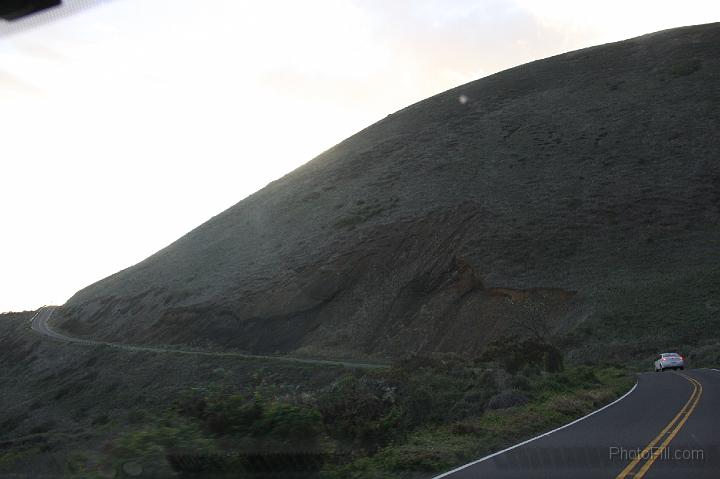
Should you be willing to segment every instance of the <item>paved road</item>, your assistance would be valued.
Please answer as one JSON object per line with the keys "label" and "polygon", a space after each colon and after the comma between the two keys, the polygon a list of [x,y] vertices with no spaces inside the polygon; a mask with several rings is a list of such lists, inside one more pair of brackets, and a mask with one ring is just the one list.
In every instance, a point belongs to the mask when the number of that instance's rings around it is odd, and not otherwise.
{"label": "paved road", "polygon": [[531,441],[437,477],[451,479],[514,478],[521,479],[544,478],[603,478],[630,479],[649,478],[698,479],[720,477],[720,370],[698,369],[681,372],[645,373],[640,375],[636,388],[623,398],[610,406],[572,424]]}
{"label": "paved road", "polygon": [[243,359],[256,359],[329,366],[338,366],[351,368],[368,369],[386,368],[390,366],[383,364],[362,363],[346,361],[338,361],[280,356],[257,355],[229,352],[212,352],[160,347],[141,346],[91,340],[72,337],[53,330],[48,323],[53,313],[57,307],[50,306],[42,308],[32,319],[31,326],[32,331],[57,341],[78,344],[86,346],[97,346],[102,345],[123,350],[160,353],[185,354],[218,357],[235,357]]}

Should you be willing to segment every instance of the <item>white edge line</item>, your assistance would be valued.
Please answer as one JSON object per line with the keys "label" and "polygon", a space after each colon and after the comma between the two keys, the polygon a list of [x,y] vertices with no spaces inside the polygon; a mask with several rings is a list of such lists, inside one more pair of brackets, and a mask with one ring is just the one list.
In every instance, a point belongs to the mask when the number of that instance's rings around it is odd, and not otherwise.
{"label": "white edge line", "polygon": [[614,401],[584,416],[557,428],[504,449],[496,452],[437,476],[435,476],[431,479],[439,479],[450,475],[469,467],[509,451],[522,446],[539,439],[571,426],[585,419],[606,409],[623,400],[635,390],[638,384],[637,380],[635,385],[627,392],[622,396]]}
{"label": "white edge line", "polygon": [[700,370],[708,370],[713,371],[720,372],[720,369],[712,368],[697,368]]}
{"label": "white edge line", "polygon": [[30,320],[30,322],[34,321],[34,320],[42,311],[45,307],[46,306],[41,306],[36,313]]}

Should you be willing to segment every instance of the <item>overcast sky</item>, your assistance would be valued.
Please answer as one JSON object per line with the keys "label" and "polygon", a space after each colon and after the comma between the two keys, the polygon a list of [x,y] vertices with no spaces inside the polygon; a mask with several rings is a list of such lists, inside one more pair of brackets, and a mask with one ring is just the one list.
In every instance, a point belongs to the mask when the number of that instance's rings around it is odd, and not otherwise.
{"label": "overcast sky", "polygon": [[260,1],[114,0],[51,24],[0,38],[0,130],[2,134],[0,169],[0,311],[34,309],[43,304],[60,304],[80,288],[143,259],[216,214],[362,128],[407,105],[460,84],[523,63],[562,52],[673,27],[720,21],[720,2],[714,1],[428,0],[288,0]]}

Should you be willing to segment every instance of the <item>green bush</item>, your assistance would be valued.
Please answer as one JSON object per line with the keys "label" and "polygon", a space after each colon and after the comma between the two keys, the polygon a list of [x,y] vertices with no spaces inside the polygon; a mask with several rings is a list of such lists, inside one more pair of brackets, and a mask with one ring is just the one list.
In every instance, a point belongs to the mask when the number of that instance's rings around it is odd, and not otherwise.
{"label": "green bush", "polygon": [[252,435],[255,429],[255,423],[262,418],[264,411],[264,404],[257,398],[248,399],[241,395],[235,394],[227,397],[215,398],[208,405],[207,403],[200,416],[204,421],[205,425],[210,432],[216,435],[232,434],[245,435]]}
{"label": "green bush", "polygon": [[114,442],[112,462],[132,461],[142,465],[148,477],[159,476],[298,478],[377,478],[406,477],[440,470],[576,416],[616,396],[615,386],[626,391],[626,374],[618,370],[571,367],[555,373],[545,372],[548,348],[543,344],[524,343],[507,355],[511,359],[521,350],[536,352],[530,360],[520,361],[513,375],[492,364],[466,360],[452,355],[415,356],[406,358],[390,369],[348,373],[331,384],[309,394],[297,395],[276,382],[272,387],[264,380],[252,381],[242,393],[211,387],[194,389],[176,400],[173,408],[145,427],[123,435]]}
{"label": "green bush", "polygon": [[300,406],[274,400],[263,408],[253,410],[247,417],[251,417],[259,411],[263,411],[253,422],[249,433],[256,437],[269,437],[277,440],[295,442],[301,442],[307,446],[315,442],[322,431],[322,422],[320,412],[308,406]]}
{"label": "green bush", "polygon": [[482,360],[498,362],[506,370],[511,373],[515,373],[527,368],[533,368],[551,372],[558,372],[563,370],[563,355],[557,347],[545,341],[533,339],[518,340],[513,338],[503,338],[490,344],[483,355]]}
{"label": "green bush", "polygon": [[396,389],[381,379],[369,376],[358,377],[347,374],[330,387],[320,393],[317,404],[327,431],[333,437],[344,442],[354,443],[367,449],[374,450],[387,443],[397,435],[405,413],[396,402]]}
{"label": "green bush", "polygon": [[497,393],[497,385],[493,373],[476,367],[473,363],[453,355],[409,356],[387,371],[367,373],[363,375],[348,374],[318,395],[317,403],[327,431],[332,438],[351,447],[359,447],[371,454],[391,443],[401,442],[410,434],[419,428],[440,424],[482,414],[490,398]]}
{"label": "green bush", "polygon": [[[176,459],[183,456],[192,456],[198,458],[219,456],[214,441],[206,436],[196,422],[176,418],[170,419],[166,418],[156,424],[124,434],[117,438],[113,449],[115,460],[126,461],[130,460],[141,465],[149,477],[157,476],[162,477],[168,476],[172,470],[179,472],[184,472],[183,462]],[[211,472],[215,470],[215,463],[198,460],[191,466],[184,465],[188,471],[199,472],[201,468],[200,464],[204,463],[208,469],[201,472]]]}

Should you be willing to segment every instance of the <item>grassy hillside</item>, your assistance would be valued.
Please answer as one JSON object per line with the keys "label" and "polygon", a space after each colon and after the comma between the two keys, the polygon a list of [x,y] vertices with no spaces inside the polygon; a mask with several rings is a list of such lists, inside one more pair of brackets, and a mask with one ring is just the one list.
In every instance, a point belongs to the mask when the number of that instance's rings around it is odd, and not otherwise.
{"label": "grassy hillside", "polygon": [[567,351],[580,358],[593,346],[586,340],[609,342],[612,355],[645,357],[661,346],[689,344],[718,337],[713,315],[704,306],[718,300],[717,281],[720,262],[720,164],[717,160],[717,133],[719,126],[720,24],[672,29],[621,42],[571,52],[504,71],[438,95],[388,116],[222,213],[148,259],[77,293],[64,307],[57,325],[73,334],[134,343],[199,343],[263,353],[286,353],[334,357],[393,358],[412,353],[458,352],[471,356],[541,317],[552,336],[566,336]]}

